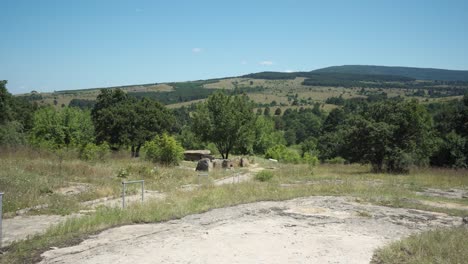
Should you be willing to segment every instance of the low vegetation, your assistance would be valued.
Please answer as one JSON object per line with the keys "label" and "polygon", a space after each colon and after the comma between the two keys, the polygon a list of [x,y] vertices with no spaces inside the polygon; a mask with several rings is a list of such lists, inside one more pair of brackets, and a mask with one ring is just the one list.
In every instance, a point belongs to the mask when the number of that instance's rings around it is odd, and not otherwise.
{"label": "low vegetation", "polygon": [[384,263],[387,264],[426,263],[464,263],[468,258],[468,249],[466,246],[466,240],[468,236],[468,227],[457,227],[449,229],[440,229],[428,231],[419,234],[415,234],[403,240],[395,242],[376,251],[371,263],[376,264]]}

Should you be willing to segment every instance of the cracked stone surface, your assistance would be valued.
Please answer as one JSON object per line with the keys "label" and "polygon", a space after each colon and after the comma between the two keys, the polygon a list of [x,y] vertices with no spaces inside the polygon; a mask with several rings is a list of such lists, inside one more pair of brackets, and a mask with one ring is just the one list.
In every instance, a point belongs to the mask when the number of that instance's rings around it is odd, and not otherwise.
{"label": "cracked stone surface", "polygon": [[41,263],[266,263],[369,263],[374,249],[413,233],[438,227],[456,226],[462,223],[462,217],[453,217],[443,214],[410,209],[386,207],[353,202],[353,198],[316,196],[279,202],[262,202],[212,210],[202,214],[191,215],[178,220],[155,224],[131,225],[110,229],[92,237],[75,246],[51,250],[42,254],[43,259]]}

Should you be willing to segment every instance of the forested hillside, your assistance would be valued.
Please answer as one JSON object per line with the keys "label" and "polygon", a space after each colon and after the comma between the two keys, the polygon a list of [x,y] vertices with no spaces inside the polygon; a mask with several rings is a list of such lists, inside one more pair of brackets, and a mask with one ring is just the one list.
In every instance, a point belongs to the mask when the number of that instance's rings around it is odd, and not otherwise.
{"label": "forested hillside", "polygon": [[342,73],[372,75],[390,75],[403,76],[420,80],[427,80],[450,81],[468,81],[468,71],[425,68],[403,67],[375,66],[363,65],[346,65],[342,66],[334,66],[316,70],[312,72],[321,73]]}

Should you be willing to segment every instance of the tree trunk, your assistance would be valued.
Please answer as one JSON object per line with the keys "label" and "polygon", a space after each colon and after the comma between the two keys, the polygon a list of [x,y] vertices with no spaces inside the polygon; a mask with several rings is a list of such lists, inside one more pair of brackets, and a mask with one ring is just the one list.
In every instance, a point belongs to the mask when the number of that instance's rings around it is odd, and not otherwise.
{"label": "tree trunk", "polygon": [[134,158],[135,156],[135,147],[133,144],[131,147],[131,157]]}
{"label": "tree trunk", "polygon": [[136,148],[135,154],[135,158],[138,158],[140,156],[139,152],[140,154],[140,149],[142,145],[140,143]]}

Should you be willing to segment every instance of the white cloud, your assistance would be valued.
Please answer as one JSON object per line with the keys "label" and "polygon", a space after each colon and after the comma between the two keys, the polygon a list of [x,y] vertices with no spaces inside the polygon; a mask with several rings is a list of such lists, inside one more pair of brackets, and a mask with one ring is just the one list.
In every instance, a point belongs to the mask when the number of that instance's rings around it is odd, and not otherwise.
{"label": "white cloud", "polygon": [[290,73],[295,72],[292,70],[286,70],[283,72]]}
{"label": "white cloud", "polygon": [[258,63],[261,65],[268,66],[270,66],[274,64],[274,62],[272,61],[262,61]]}
{"label": "white cloud", "polygon": [[193,54],[194,53],[199,53],[203,51],[202,48],[196,48],[198,47],[192,49]]}

